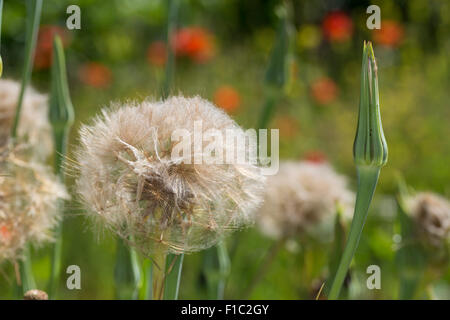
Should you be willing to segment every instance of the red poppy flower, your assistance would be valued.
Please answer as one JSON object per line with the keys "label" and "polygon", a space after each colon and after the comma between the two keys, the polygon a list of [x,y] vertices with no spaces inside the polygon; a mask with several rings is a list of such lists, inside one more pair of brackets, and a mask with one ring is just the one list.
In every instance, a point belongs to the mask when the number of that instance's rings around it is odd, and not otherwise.
{"label": "red poppy flower", "polygon": [[402,26],[397,22],[388,20],[389,21],[382,21],[381,25],[381,29],[375,29],[373,34],[374,42],[386,46],[390,47],[394,47],[398,45],[402,40],[404,36],[404,30]]}
{"label": "red poppy flower", "polygon": [[167,58],[167,50],[166,45],[164,42],[160,41],[154,41],[156,42],[152,42],[148,48],[147,53],[147,58],[149,63],[156,66],[164,66],[166,62]]}
{"label": "red poppy flower", "polygon": [[9,229],[6,225],[1,225],[0,228],[0,241],[6,243],[10,241],[12,234],[11,236],[11,231]]}
{"label": "red poppy flower", "polygon": [[338,88],[334,81],[328,78],[322,78],[315,81],[311,86],[311,94],[313,98],[317,103],[322,104],[327,104],[333,102],[337,98],[338,94]]}
{"label": "red poppy flower", "polygon": [[324,35],[329,41],[336,42],[341,42],[346,41],[350,39],[353,33],[353,25],[352,21],[349,16],[345,13],[340,11],[336,11],[328,14],[325,18],[322,23],[322,28]]}
{"label": "red poppy flower", "polygon": [[214,94],[214,102],[215,104],[228,112],[233,112],[240,106],[241,102],[241,98],[239,94],[233,87],[229,86],[222,86],[216,90]]}
{"label": "red poppy flower", "polygon": [[112,74],[109,68],[100,63],[95,62],[91,62],[84,65],[80,68],[79,75],[80,80],[85,84],[97,88],[105,88],[109,86],[112,78]]}
{"label": "red poppy flower", "polygon": [[214,52],[213,37],[211,33],[205,29],[198,27],[186,27],[178,30],[174,36],[174,42],[173,44],[175,52],[177,56],[186,56],[197,62],[206,62],[213,56]]}

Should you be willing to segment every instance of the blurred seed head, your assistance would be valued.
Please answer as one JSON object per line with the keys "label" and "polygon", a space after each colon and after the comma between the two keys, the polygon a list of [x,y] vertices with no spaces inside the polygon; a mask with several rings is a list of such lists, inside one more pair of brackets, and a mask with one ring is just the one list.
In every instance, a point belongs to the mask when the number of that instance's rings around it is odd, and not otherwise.
{"label": "blurred seed head", "polygon": [[48,300],[48,294],[45,292],[41,290],[35,289],[34,289],[27,291],[24,295],[24,300]]}
{"label": "blurred seed head", "polygon": [[20,258],[24,246],[28,241],[34,245],[40,245],[52,239],[51,231],[57,225],[60,215],[58,208],[58,200],[68,198],[65,188],[53,174],[51,168],[29,159],[30,150],[24,144],[13,148],[9,145],[0,149],[0,260],[14,260]]}
{"label": "blurred seed head", "polygon": [[[32,153],[40,159],[44,159],[50,155],[52,151],[53,142],[52,138],[51,129],[48,119],[48,101],[47,96],[41,94],[30,87],[25,91],[17,135],[17,143],[26,143],[33,148]],[[20,89],[20,83],[12,80],[6,80],[0,79],[0,147],[5,147],[8,143],[16,111]]]}
{"label": "blurred seed head", "polygon": [[263,233],[273,238],[292,237],[304,234],[314,235],[323,222],[333,222],[330,218],[335,216],[338,204],[342,209],[344,216],[351,217],[353,211],[354,193],[347,188],[346,178],[338,174],[326,163],[292,162],[281,162],[278,174],[268,178],[266,189],[265,200],[258,219],[259,227]]}
{"label": "blurred seed head", "polygon": [[405,201],[408,213],[413,218],[420,233],[429,243],[435,246],[439,246],[449,240],[450,236],[450,202],[446,199],[436,194],[428,192],[424,192],[408,197]]}
{"label": "blurred seed head", "polygon": [[[80,146],[76,155],[79,176],[76,182],[77,191],[89,210],[90,215],[111,230],[128,241],[142,253],[148,255],[157,250],[167,250],[174,253],[198,251],[212,246],[224,235],[251,222],[254,210],[261,204],[264,178],[257,167],[249,164],[187,164],[171,157],[175,143],[171,137],[174,130],[185,129],[193,137],[194,122],[202,121],[202,131],[214,128],[225,134],[227,128],[243,132],[225,113],[200,97],[186,98],[179,96],[161,102],[145,101],[141,103],[130,102],[123,105],[113,104],[111,108],[103,110],[102,115],[96,118],[92,125],[84,125],[80,131]],[[195,150],[191,144],[191,154],[187,155],[192,158]],[[224,144],[224,154],[228,151],[229,145]]]}

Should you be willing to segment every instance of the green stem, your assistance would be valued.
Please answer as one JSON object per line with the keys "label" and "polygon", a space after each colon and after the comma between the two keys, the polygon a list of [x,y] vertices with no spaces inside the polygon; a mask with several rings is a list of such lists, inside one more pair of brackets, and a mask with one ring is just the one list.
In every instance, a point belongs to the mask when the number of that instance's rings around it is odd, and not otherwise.
{"label": "green stem", "polygon": [[136,252],[128,247],[123,239],[119,238],[117,239],[116,262],[114,273],[116,292],[116,299],[127,299],[129,300],[137,298],[140,279],[140,272],[138,258]]}
{"label": "green stem", "polygon": [[142,265],[142,280],[139,295],[139,299],[142,300],[147,300],[151,299],[152,295],[152,264],[150,260],[148,259],[144,259]]}
{"label": "green stem", "polygon": [[165,71],[165,78],[162,87],[162,91],[161,93],[162,99],[166,99],[169,95],[175,69],[175,62],[174,51],[172,45],[173,41],[172,40],[173,34],[176,27],[176,23],[178,10],[178,0],[168,0],[168,15],[167,30],[166,39],[167,55],[167,59]]}
{"label": "green stem", "polygon": [[31,261],[30,251],[28,246],[26,246],[24,250],[24,259],[19,262],[19,269],[20,275],[22,296],[28,291],[32,289],[36,289],[36,284],[33,275]]}
{"label": "green stem", "polygon": [[380,167],[357,166],[358,185],[356,201],[354,215],[346,245],[330,290],[329,297],[330,300],[337,299],[354,255],[357,248],[367,215],[368,211],[377,183],[380,171]]}
{"label": "green stem", "polygon": [[178,298],[180,284],[181,280],[182,268],[184,258],[184,254],[177,255],[169,254],[167,258],[166,266],[165,285],[164,296],[164,300],[177,300]]}
{"label": "green stem", "polygon": [[218,300],[222,300],[224,299],[224,295],[226,284],[230,271],[230,260],[227,249],[226,244],[224,240],[223,240],[218,243],[217,248],[217,253],[219,264],[219,280],[217,288],[217,298]]}
{"label": "green stem", "polygon": [[164,296],[165,281],[166,271],[165,267],[166,263],[167,253],[164,251],[160,251],[153,254],[152,269],[152,300],[163,300]]}
{"label": "green stem", "polygon": [[12,138],[15,138],[17,134],[17,129],[20,117],[20,114],[23,102],[24,94],[31,77],[31,73],[33,62],[34,50],[35,50],[40,20],[42,5],[42,0],[30,0],[26,2],[27,4],[27,26],[26,37],[25,58],[21,85],[16,112],[12,128],[11,135]]}

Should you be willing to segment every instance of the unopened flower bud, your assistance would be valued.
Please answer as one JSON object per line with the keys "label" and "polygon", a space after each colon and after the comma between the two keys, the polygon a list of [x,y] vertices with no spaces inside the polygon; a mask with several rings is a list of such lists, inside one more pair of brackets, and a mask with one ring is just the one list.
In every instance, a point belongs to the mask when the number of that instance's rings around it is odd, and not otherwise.
{"label": "unopened flower bud", "polygon": [[388,156],[388,150],[383,131],[380,112],[377,71],[377,67],[371,42],[364,43],[361,77],[361,88],[359,109],[358,124],[353,150],[355,163],[358,165],[373,167],[381,167],[386,164]]}

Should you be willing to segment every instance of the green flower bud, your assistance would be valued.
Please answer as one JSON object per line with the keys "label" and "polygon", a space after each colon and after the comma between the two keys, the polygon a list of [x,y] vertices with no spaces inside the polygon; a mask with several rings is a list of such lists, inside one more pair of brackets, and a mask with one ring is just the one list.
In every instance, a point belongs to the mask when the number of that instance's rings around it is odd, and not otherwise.
{"label": "green flower bud", "polygon": [[383,131],[380,112],[377,71],[377,67],[371,42],[364,42],[361,76],[361,86],[359,112],[357,130],[353,148],[354,158],[356,165],[372,167],[381,167],[386,164],[388,156],[388,150]]}

